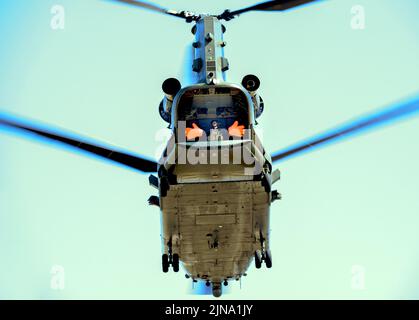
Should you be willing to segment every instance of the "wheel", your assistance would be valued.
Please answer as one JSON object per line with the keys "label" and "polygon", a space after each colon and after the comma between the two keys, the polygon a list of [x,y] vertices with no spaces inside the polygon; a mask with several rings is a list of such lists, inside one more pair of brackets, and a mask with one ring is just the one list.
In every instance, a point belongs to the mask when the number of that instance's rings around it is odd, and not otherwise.
{"label": "wheel", "polygon": [[267,268],[271,268],[272,266],[272,260],[271,256],[270,251],[266,251],[265,256],[265,263]]}
{"label": "wheel", "polygon": [[264,174],[263,173],[261,183],[267,193],[270,193],[271,191],[271,186],[268,181]]}
{"label": "wheel", "polygon": [[165,197],[167,196],[167,192],[169,189],[170,188],[167,177],[163,176],[165,177],[161,177],[160,182],[160,195],[161,197]]}
{"label": "wheel", "polygon": [[258,269],[260,269],[262,264],[262,261],[260,253],[257,250],[255,253],[255,267]]}
{"label": "wheel", "polygon": [[169,261],[168,256],[167,254],[163,254],[162,257],[162,269],[164,273],[167,273],[169,269]]}
{"label": "wheel", "polygon": [[179,255],[175,253],[176,254],[173,254],[172,260],[172,264],[173,270],[174,272],[178,272],[179,270]]}
{"label": "wheel", "polygon": [[218,298],[219,297],[222,295],[222,287],[220,282],[217,282],[212,284],[212,290],[213,296]]}

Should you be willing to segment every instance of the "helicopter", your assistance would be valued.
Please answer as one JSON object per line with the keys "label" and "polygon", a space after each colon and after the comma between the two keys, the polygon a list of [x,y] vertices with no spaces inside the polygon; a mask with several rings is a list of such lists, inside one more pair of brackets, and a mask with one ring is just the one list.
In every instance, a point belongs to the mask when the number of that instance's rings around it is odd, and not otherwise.
{"label": "helicopter", "polygon": [[225,81],[225,74],[229,68],[229,62],[224,56],[225,42],[223,38],[226,29],[222,22],[231,20],[242,14],[252,11],[283,11],[316,1],[312,0],[294,0],[270,1],[234,11],[226,10],[219,15],[197,14],[187,11],[174,11],[141,1],[119,0],[124,3],[183,19],[192,25],[194,57],[191,69],[195,77],[195,83],[184,88],[176,78],[168,78],[162,83],[163,98],[158,107],[159,116],[169,125],[172,135],[160,159],[156,161],[126,152],[89,143],[85,140],[59,134],[38,126],[29,125],[23,120],[0,115],[0,125],[14,128],[80,149],[145,173],[150,173],[149,182],[159,193],[149,198],[149,204],[160,208],[162,223],[162,271],[166,273],[170,268],[175,272],[179,271],[181,262],[191,281],[203,281],[210,286],[215,297],[221,296],[223,287],[231,280],[238,280],[245,274],[253,260],[257,270],[264,264],[267,268],[272,268],[272,256],[269,239],[269,216],[271,204],[282,197],[272,186],[280,179],[280,171],[272,166],[284,159],[304,153],[308,149],[397,118],[418,111],[418,102],[414,101],[362,119],[355,124],[342,126],[337,130],[273,153],[266,151],[254,129],[264,109],[264,102],[258,91],[261,83],[257,76],[248,74],[239,85]]}

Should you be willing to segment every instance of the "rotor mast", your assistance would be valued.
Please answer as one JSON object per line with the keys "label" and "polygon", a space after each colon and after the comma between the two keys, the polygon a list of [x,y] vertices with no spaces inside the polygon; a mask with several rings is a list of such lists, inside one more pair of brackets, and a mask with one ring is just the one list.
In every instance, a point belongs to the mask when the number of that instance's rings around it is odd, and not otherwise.
{"label": "rotor mast", "polygon": [[194,58],[192,68],[193,72],[197,75],[197,83],[216,84],[225,81],[225,73],[229,68],[228,60],[224,56],[224,48],[226,44],[223,39],[223,34],[226,30],[224,26],[217,17],[208,15],[203,15],[196,23],[191,32],[195,35],[195,42],[193,42],[194,52]]}

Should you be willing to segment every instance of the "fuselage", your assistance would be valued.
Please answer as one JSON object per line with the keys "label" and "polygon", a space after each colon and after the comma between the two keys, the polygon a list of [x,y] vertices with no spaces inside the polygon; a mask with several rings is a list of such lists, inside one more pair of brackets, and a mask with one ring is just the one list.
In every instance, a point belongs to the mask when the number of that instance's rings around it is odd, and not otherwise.
{"label": "fuselage", "polygon": [[[188,276],[195,280],[204,280],[217,286],[230,279],[239,279],[246,271],[255,254],[261,255],[269,250],[269,209],[271,201],[271,161],[269,155],[264,149],[254,130],[254,106],[250,95],[238,85],[224,83],[217,85],[200,84],[182,89],[173,101],[172,110],[173,135],[160,161],[159,173],[160,185],[160,207],[162,215],[162,234],[163,254],[170,256],[177,254],[183,264]],[[203,132],[201,137],[189,140],[184,131],[195,123]],[[229,136],[231,125],[236,121],[244,127],[243,137]],[[216,130],[224,132],[214,141],[211,126],[212,121],[217,121],[223,127]]]}
{"label": "fuselage", "polygon": [[[159,162],[159,200],[162,222],[163,270],[167,273],[167,265],[172,264],[177,272],[176,263],[180,260],[188,276],[194,280],[203,280],[213,285],[213,294],[218,297],[221,293],[221,283],[233,279],[237,280],[244,275],[253,258],[270,260],[269,247],[269,208],[272,201],[271,186],[272,169],[270,156],[264,149],[254,130],[255,120],[261,107],[257,95],[242,85],[232,84],[225,81],[224,73],[228,68],[228,62],[223,55],[224,42],[222,36],[225,29],[217,18],[209,16],[198,20],[192,31],[195,35],[195,52],[192,70],[195,74],[196,84],[178,90],[169,90],[160,106],[160,115],[171,124],[172,136]],[[249,87],[255,86],[252,78],[250,83]]]}

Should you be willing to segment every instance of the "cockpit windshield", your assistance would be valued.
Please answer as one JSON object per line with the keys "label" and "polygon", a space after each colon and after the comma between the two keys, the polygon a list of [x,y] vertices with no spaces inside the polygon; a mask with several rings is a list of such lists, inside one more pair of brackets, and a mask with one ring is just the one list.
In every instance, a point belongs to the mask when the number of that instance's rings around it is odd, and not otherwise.
{"label": "cockpit windshield", "polygon": [[201,137],[200,133],[204,133],[209,140],[228,140],[231,136],[238,137],[243,136],[244,129],[248,129],[249,123],[248,104],[247,99],[243,92],[235,88],[217,88],[210,89],[206,88],[204,89],[195,89],[184,93],[179,102],[177,107],[178,113],[178,121],[184,121],[186,128],[186,136],[187,140],[194,140]]}

